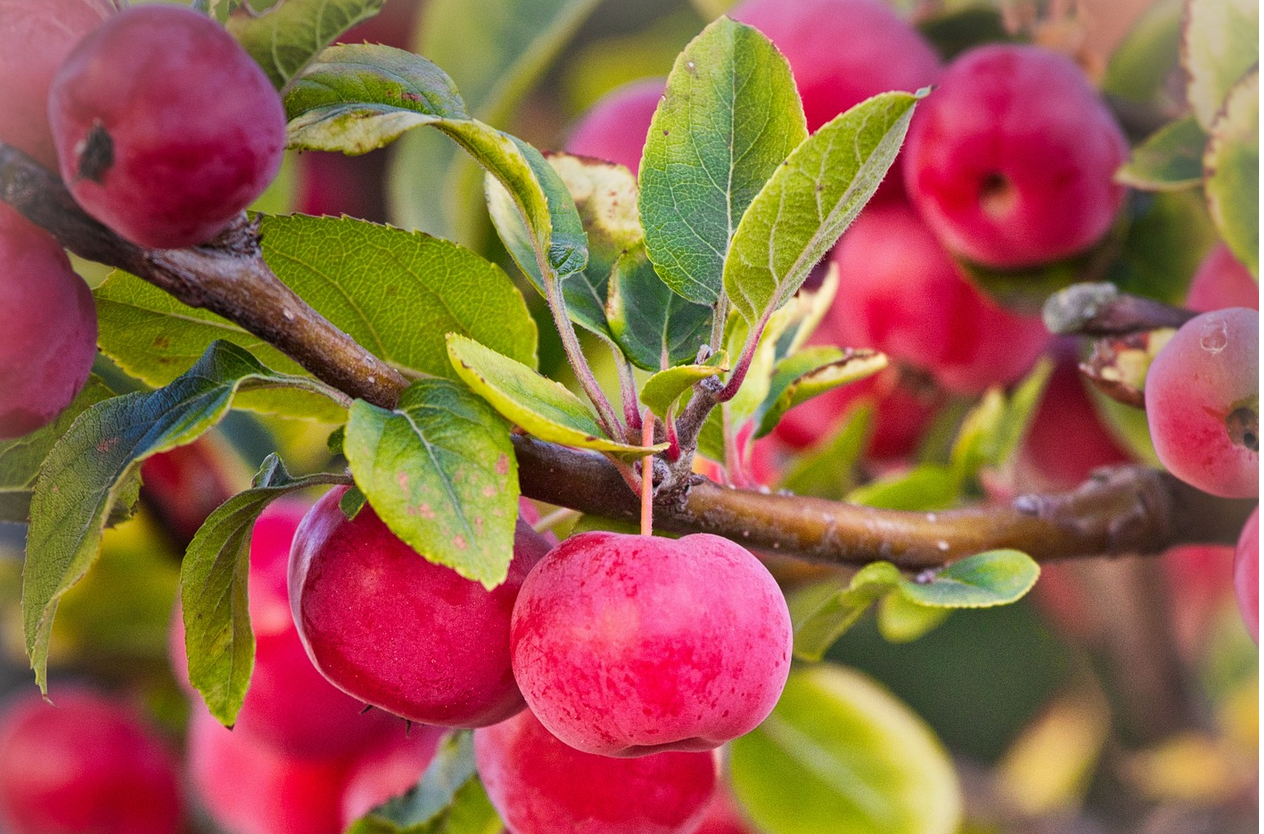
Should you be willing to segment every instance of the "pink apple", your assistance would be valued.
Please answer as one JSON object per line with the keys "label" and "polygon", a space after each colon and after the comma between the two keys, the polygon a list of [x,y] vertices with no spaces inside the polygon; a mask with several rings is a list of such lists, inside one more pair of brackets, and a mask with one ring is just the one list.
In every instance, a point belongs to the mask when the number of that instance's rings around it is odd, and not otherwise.
{"label": "pink apple", "polygon": [[1201,312],[1237,307],[1259,310],[1259,286],[1249,272],[1233,255],[1225,244],[1219,242],[1203,260],[1192,279],[1185,304],[1189,309]]}
{"label": "pink apple", "polygon": [[1014,382],[1028,371],[1050,339],[1039,316],[1023,316],[1005,309],[986,297],[964,276],[927,227],[905,203],[891,202],[867,207],[845,233],[831,256],[839,268],[840,285],[828,318],[833,335],[843,346],[876,348],[894,359],[928,372],[945,390],[976,394],[991,385]]}
{"label": "pink apple", "polygon": [[643,149],[652,119],[665,88],[665,79],[653,78],[634,81],[610,91],[581,116],[565,145],[565,149],[568,153],[593,157],[626,166],[634,175],[638,172]]}
{"label": "pink apple", "polygon": [[[269,506],[256,522],[251,536],[249,586],[251,624],[256,638],[255,666],[244,702],[237,719],[234,732],[268,746],[289,757],[314,759],[351,754],[370,747],[395,731],[402,731],[402,722],[380,711],[364,712],[364,704],[330,684],[309,661],[291,615],[287,596],[286,573],[291,543],[308,506],[304,501],[283,498]],[[172,627],[171,652],[178,679],[187,682],[184,626],[178,615]]]}
{"label": "pink apple", "polygon": [[129,707],[102,694],[86,689],[54,688],[51,705],[35,694],[17,697],[6,704],[0,717],[0,829],[9,834],[174,834],[181,830],[181,802],[175,757],[165,742]]}
{"label": "pink apple", "polygon": [[676,540],[593,531],[570,538],[551,551],[528,576],[514,608],[511,639],[514,673],[533,713],[561,741],[586,752],[610,756],[635,756],[672,750],[708,750],[751,730],[767,716],[779,697],[790,669],[791,627],[785,600],[768,570],[740,545],[710,534],[695,534]]}
{"label": "pink apple", "polygon": [[340,834],[339,802],[346,771],[346,762],[341,759],[298,759],[290,757],[244,734],[226,729],[199,705],[194,707],[189,723],[187,761],[191,785],[203,808],[226,834]]}
{"label": "pink apple", "polygon": [[548,549],[547,542],[520,521],[507,580],[492,591],[444,566],[431,563],[393,534],[367,504],[349,521],[338,505],[345,488],[332,489],[312,507],[295,536],[289,570],[290,604],[309,657],[330,682],[363,701],[413,721],[451,727],[485,726],[509,717],[524,707],[509,661],[509,623],[513,605],[527,572]]}
{"label": "pink apple", "polygon": [[356,757],[349,767],[346,783],[341,792],[341,821],[344,829],[376,807],[393,798],[405,793],[417,784],[432,760],[443,734],[442,729],[423,725],[412,725],[407,732],[401,727],[398,733]]}
{"label": "pink apple", "polygon": [[611,758],[578,751],[556,738],[527,710],[508,720],[474,732],[474,747],[477,766],[491,802],[510,830],[517,834],[689,834],[696,831],[706,813],[717,781],[717,756],[711,752],[670,752],[630,759]]}
{"label": "pink apple", "polygon": [[1258,643],[1259,637],[1259,513],[1258,506],[1242,530],[1234,555],[1234,584],[1242,616],[1253,639]]}
{"label": "pink apple", "polygon": [[1128,144],[1114,117],[1078,67],[1066,57],[1037,46],[994,44],[964,52],[946,69],[936,90],[920,105],[921,112],[910,128],[904,153],[906,189],[915,206],[948,249],[976,262],[999,268],[1026,267],[1070,256],[1089,248],[1109,230],[1126,193],[1111,177],[1128,156]]}
{"label": "pink apple", "polygon": [[88,287],[76,274],[60,245],[50,236],[0,203],[0,416],[0,440],[27,434],[53,421],[75,398],[87,381],[96,355],[97,323],[94,299]]}

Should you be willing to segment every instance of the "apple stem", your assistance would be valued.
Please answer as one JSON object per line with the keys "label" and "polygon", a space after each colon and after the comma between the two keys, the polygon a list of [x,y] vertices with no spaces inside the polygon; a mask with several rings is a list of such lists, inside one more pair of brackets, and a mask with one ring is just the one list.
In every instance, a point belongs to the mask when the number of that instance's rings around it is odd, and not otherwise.
{"label": "apple stem", "polygon": [[[653,469],[654,457],[652,453],[642,458],[641,473],[641,507],[640,530],[642,536],[651,536],[653,531]],[[642,445],[648,448],[654,445],[654,418],[652,413],[647,407],[642,424]]]}
{"label": "apple stem", "polygon": [[565,507],[561,507],[540,518],[538,521],[531,525],[534,532],[539,533],[550,531],[567,520],[578,518],[581,514],[579,511]]}

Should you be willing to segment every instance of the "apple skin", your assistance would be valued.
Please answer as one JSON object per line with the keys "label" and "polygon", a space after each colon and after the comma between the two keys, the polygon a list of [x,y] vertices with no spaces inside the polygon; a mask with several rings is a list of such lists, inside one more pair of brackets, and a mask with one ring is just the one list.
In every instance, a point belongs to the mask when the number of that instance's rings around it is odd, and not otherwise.
{"label": "apple skin", "polygon": [[[179,248],[205,243],[220,232],[267,187],[279,169],[284,149],[286,120],[282,100],[261,68],[221,25],[192,9],[160,5],[133,6],[113,15],[80,41],[55,74],[49,92],[48,114],[62,178],[83,210],[128,239],[149,248]],[[209,75],[215,83],[196,83]]]}
{"label": "apple skin", "polygon": [[355,821],[391,798],[401,795],[416,785],[434,757],[443,732],[440,728],[414,724],[406,732],[402,726],[396,735],[358,756],[349,766],[346,783],[341,792],[340,806],[342,829],[346,829]]}
{"label": "apple skin", "polygon": [[64,688],[53,692],[54,704],[46,703],[37,695],[21,696],[9,702],[0,716],[0,829],[9,834],[171,834],[181,831],[181,804],[176,760],[170,748],[127,706],[88,689]]}
{"label": "apple skin", "polygon": [[1234,552],[1234,585],[1241,613],[1247,628],[1253,639],[1258,645],[1259,639],[1259,511],[1257,507],[1244,526]]}
{"label": "apple skin", "polygon": [[514,609],[511,636],[514,674],[532,711],[556,737],[582,751],[609,756],[636,756],[673,750],[708,750],[751,730],[769,714],[784,687],[790,667],[792,632],[786,602],[768,570],[743,547],[717,536],[699,533],[676,540],[591,531],[571,538],[552,550],[527,577]]}
{"label": "apple skin", "polygon": [[84,281],[74,271],[64,251],[52,237],[0,203],[0,262],[4,267],[0,280],[0,440],[25,435],[53,421],[81,391],[89,376],[96,355],[97,321],[93,296]]}
{"label": "apple skin", "polygon": [[[313,759],[351,755],[368,748],[395,731],[402,731],[401,721],[379,711],[363,712],[364,704],[330,684],[309,660],[291,615],[287,594],[287,568],[291,544],[309,505],[298,499],[280,499],[269,506],[256,521],[251,535],[249,576],[250,618],[256,641],[255,668],[233,732],[290,758]],[[199,708],[201,699],[188,684],[184,626],[177,611],[169,645],[176,676]]]}
{"label": "apple skin", "polygon": [[991,385],[1013,382],[1027,372],[1050,340],[1039,316],[1023,316],[1001,307],[985,296],[965,277],[917,214],[904,202],[889,202],[867,207],[845,233],[830,257],[839,268],[840,286],[827,318],[833,337],[845,346],[877,348],[892,358],[928,372],[946,391],[977,394]]}
{"label": "apple skin", "polygon": [[999,268],[1025,268],[1073,255],[1091,246],[1107,232],[1124,201],[1125,189],[1113,181],[1113,173],[1128,157],[1128,144],[1120,128],[1081,70],[1068,58],[1036,46],[992,44],[964,52],[945,71],[936,90],[918,107],[921,111],[910,127],[904,151],[905,191],[947,249],[981,264]]}
{"label": "apple skin", "polygon": [[360,700],[412,721],[449,727],[478,727],[504,720],[525,706],[509,664],[509,621],[518,591],[531,567],[548,551],[548,543],[520,520],[507,580],[491,592],[449,568],[429,562],[392,533],[367,504],[349,521],[338,506],[346,487],[340,487],[326,493],[307,514],[294,539],[289,568],[290,605],[308,656],[329,681]]}
{"label": "apple skin", "polygon": [[1078,370],[1073,351],[1063,355],[1049,379],[1039,406],[1030,424],[1015,462],[1021,490],[1053,492],[1069,490],[1081,484],[1097,468],[1131,462],[1130,455],[1110,433],[1098,415]]}
{"label": "apple skin", "polygon": [[339,804],[347,767],[346,760],[337,758],[308,760],[292,758],[239,732],[225,729],[201,705],[193,708],[188,727],[187,765],[191,787],[205,810],[226,834],[339,834]]}
{"label": "apple skin", "polygon": [[114,9],[104,0],[0,0],[0,77],[5,80],[0,85],[0,141],[13,145],[29,154],[47,168],[57,171],[58,161],[49,124],[47,103],[50,85],[57,70],[80,39],[104,20]]}
{"label": "apple skin", "polygon": [[1246,268],[1234,257],[1225,243],[1217,243],[1200,264],[1193,277],[1186,297],[1185,306],[1192,310],[1203,312],[1235,307],[1259,310],[1259,287]]}
{"label": "apple skin", "polygon": [[653,116],[667,84],[664,78],[650,78],[627,83],[607,93],[583,114],[572,130],[564,148],[569,153],[592,157],[626,166],[634,175],[638,172],[643,149]]}
{"label": "apple skin", "polygon": [[554,737],[528,709],[504,722],[474,731],[474,751],[478,770],[493,806],[513,834],[691,834],[700,826],[716,788],[718,764],[715,752],[670,752],[630,759],[604,757],[576,750]]}

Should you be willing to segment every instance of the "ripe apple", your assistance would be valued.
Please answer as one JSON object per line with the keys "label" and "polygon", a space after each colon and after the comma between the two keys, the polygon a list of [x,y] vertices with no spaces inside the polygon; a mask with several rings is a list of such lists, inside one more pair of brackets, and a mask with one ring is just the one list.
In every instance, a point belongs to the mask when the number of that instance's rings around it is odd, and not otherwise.
{"label": "ripe apple", "polygon": [[367,504],[350,520],[338,505],[346,488],[332,489],[311,508],[295,536],[289,566],[290,605],[308,656],[329,681],[354,697],[412,721],[454,727],[483,726],[501,721],[523,708],[524,704],[509,664],[509,622],[514,603],[527,572],[548,551],[548,544],[520,520],[507,580],[491,591],[448,568],[430,562],[394,535]]}
{"label": "ripe apple", "polygon": [[339,805],[347,764],[344,759],[295,759],[240,732],[225,729],[202,706],[195,706],[189,720],[188,733],[187,765],[192,788],[207,813],[228,834],[340,834]]}
{"label": "ripe apple", "polygon": [[[291,543],[308,506],[304,501],[283,498],[269,506],[256,522],[251,536],[249,581],[250,617],[256,640],[255,666],[244,702],[237,719],[234,731],[289,757],[312,759],[352,754],[369,747],[401,727],[399,720],[379,711],[364,712],[364,704],[331,685],[309,661],[291,615],[287,596],[286,573]],[[170,647],[178,679],[187,682],[184,626],[178,615],[173,625]]]}
{"label": "ripe apple", "polygon": [[1123,202],[1125,189],[1113,181],[1113,173],[1128,158],[1128,145],[1119,125],[1078,66],[1066,57],[1035,45],[992,44],[964,52],[946,69],[936,90],[920,106],[921,112],[910,126],[905,149],[905,186],[910,199],[949,251],[996,268],[1020,268],[1071,256],[1091,246],[1107,232]]}
{"label": "ripe apple", "polygon": [[630,82],[609,92],[593,105],[578,121],[565,145],[567,153],[593,157],[626,166],[634,174],[638,173],[641,156],[652,119],[665,88],[665,80],[660,77]]}
{"label": "ripe apple", "polygon": [[1184,305],[1190,309],[1201,312],[1237,307],[1259,310],[1259,287],[1246,268],[1234,256],[1224,243],[1218,243],[1206,256],[1193,276]]}
{"label": "ripe apple", "polygon": [[904,202],[889,202],[867,207],[845,233],[830,257],[839,268],[840,284],[828,318],[833,335],[844,346],[877,348],[892,358],[928,372],[946,390],[962,393],[978,393],[991,385],[1013,382],[1027,372],[1050,340],[1039,316],[1023,316],[1004,308],[987,298],[965,277],[917,214]]}
{"label": "ripe apple", "polygon": [[392,798],[403,794],[416,785],[434,757],[443,732],[440,728],[414,724],[406,734],[402,727],[396,734],[357,756],[349,766],[346,783],[341,792],[341,822],[344,829],[376,807]]}
{"label": "ripe apple", "polygon": [[474,731],[474,749],[478,770],[493,806],[514,834],[689,834],[697,829],[708,809],[717,781],[717,755],[712,752],[668,752],[631,759],[612,758],[578,751],[552,735],[528,709],[501,723]]}
{"label": "ripe apple", "polygon": [[35,695],[21,696],[9,702],[0,715],[0,829],[9,834],[174,834],[181,830],[181,802],[175,757],[166,743],[127,706],[89,689],[58,688],[51,705]]}
{"label": "ripe apple", "polygon": [[764,719],[776,703],[789,673],[792,633],[786,602],[768,570],[744,548],[718,536],[697,533],[677,540],[601,532],[576,535],[552,550],[527,577],[513,611],[511,642],[514,673],[531,710],[556,737],[582,751],[609,756],[636,756],[673,750],[708,750],[749,731]]}
{"label": "ripe apple", "polygon": [[1240,610],[1249,632],[1257,644],[1259,640],[1259,514],[1258,506],[1242,530],[1234,555],[1234,583]]}
{"label": "ripe apple", "polygon": [[84,281],[74,272],[64,251],[52,237],[0,203],[0,440],[27,434],[54,420],[66,408],[85,385],[96,355],[97,323],[94,298]]}
{"label": "ripe apple", "polygon": [[[941,61],[930,43],[884,0],[746,0],[730,13],[735,20],[755,27],[768,37],[787,59],[801,96],[809,131],[814,131],[833,118],[876,94],[896,90],[912,92],[936,82],[942,71]],[[902,153],[876,194],[876,200],[898,198],[902,194]]]}

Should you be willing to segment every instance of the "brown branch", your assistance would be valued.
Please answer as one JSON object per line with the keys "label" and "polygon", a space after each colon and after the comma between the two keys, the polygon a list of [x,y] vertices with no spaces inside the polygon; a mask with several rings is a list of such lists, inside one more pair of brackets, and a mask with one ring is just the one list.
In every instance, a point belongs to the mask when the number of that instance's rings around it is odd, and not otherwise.
{"label": "brown branch", "polygon": [[81,257],[129,272],[164,290],[190,307],[204,308],[231,321],[281,350],[319,379],[348,394],[389,408],[407,383],[402,376],[325,319],[278,279],[262,258],[257,227],[242,216],[214,241],[203,246],[177,250],[149,250],[125,240],[82,211],[59,178],[16,148],[0,143],[0,199],[55,236],[62,245]]}
{"label": "brown branch", "polygon": [[1077,334],[1091,336],[1121,336],[1163,328],[1178,328],[1198,313],[1151,299],[1119,292],[1112,283],[1080,283],[1071,286],[1051,296],[1044,305],[1043,317],[1046,327],[1054,334]]}
{"label": "brown branch", "polygon": [[[805,497],[726,488],[700,478],[680,500],[655,504],[655,528],[679,533],[710,532],[759,549],[777,551],[820,562],[860,565],[885,559],[912,570],[932,568],[975,553],[998,548],[1016,548],[1041,561],[1100,555],[1158,552],[1180,542],[1233,542],[1255,505],[1253,501],[1228,501],[1207,495],[1163,473],[1135,465],[1103,470],[1073,491],[1062,494],[1023,496],[1010,503],[930,513],[894,511]],[[601,456],[559,447],[524,436],[514,436],[522,491],[531,497],[605,517],[633,521],[638,517],[638,503],[614,470]]]}
{"label": "brown branch", "polygon": [[[655,506],[656,525],[667,531],[716,533],[757,548],[829,563],[862,564],[883,558],[910,569],[930,568],[987,549],[1013,546],[1040,560],[1157,551],[1179,542],[1232,542],[1255,503],[1217,500],[1150,469],[1131,467],[1107,471],[1068,494],[1023,497],[1008,505],[977,507],[937,513],[905,513],[808,498],[723,488],[700,478],[686,489],[664,491]],[[278,347],[319,378],[347,394],[388,408],[394,405],[407,380],[313,310],[281,282],[262,261],[256,228],[242,221],[209,245],[183,250],[150,251],[127,242],[82,212],[56,177],[13,148],[0,144],[0,198],[56,236],[61,244],[84,257],[124,269],[165,290],[188,305],[211,310]],[[522,490],[527,496],[594,514],[632,520],[639,517],[639,501],[612,464],[602,457],[515,435]]]}

